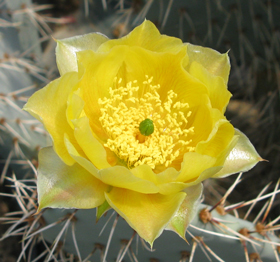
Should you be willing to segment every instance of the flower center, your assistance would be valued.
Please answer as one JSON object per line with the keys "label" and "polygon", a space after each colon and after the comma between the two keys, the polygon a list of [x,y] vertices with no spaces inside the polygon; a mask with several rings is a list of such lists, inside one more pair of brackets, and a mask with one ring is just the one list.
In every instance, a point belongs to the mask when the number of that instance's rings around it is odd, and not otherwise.
{"label": "flower center", "polygon": [[[148,165],[153,169],[158,165],[163,165],[167,167],[180,155],[188,151],[194,151],[194,147],[188,146],[192,141],[188,136],[194,134],[194,127],[189,127],[188,120],[192,112],[187,110],[189,107],[188,103],[174,102],[178,95],[172,90],[167,91],[167,99],[163,102],[157,90],[160,89],[160,85],[152,85],[153,78],[146,76],[146,80],[142,84],[142,88],[139,92],[139,87],[136,80],[132,82],[128,82],[124,87],[122,84],[122,79],[115,78],[114,83],[114,88],[110,87],[109,91],[110,97],[97,100],[100,106],[101,116],[99,119],[103,127],[109,138],[104,146],[108,148],[115,153],[118,157],[126,162],[128,167],[131,168],[144,164]],[[140,134],[142,128],[149,129],[147,135]],[[150,132],[152,126],[154,132]],[[144,127],[140,125],[144,122]]]}

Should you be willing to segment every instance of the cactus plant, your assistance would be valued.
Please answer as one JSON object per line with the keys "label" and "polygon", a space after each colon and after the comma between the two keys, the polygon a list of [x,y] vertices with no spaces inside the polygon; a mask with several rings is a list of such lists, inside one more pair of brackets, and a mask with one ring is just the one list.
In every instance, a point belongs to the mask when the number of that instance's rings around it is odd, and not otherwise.
{"label": "cactus plant", "polygon": [[[72,211],[50,210],[46,210],[42,215],[33,216],[29,216],[35,212],[36,205],[33,201],[36,196],[33,185],[33,181],[16,181],[14,177],[14,181],[21,188],[27,187],[32,193],[32,197],[27,197],[28,201],[25,202],[22,196],[19,197],[20,192],[15,192],[20,200],[23,216],[19,223],[15,223],[13,228],[4,235],[3,239],[13,233],[18,233],[23,235],[23,251],[20,257],[24,256],[26,251],[26,247],[32,248],[35,243],[40,240],[45,244],[45,239],[51,243],[55,242],[56,248],[49,252],[52,248],[46,246],[46,250],[36,257],[47,255],[45,256],[55,260],[66,260],[62,251],[62,246],[64,251],[74,254],[78,259],[82,258],[85,259],[90,252],[94,251],[94,255],[88,259],[93,260],[98,259],[112,261],[117,258],[120,260],[124,250],[127,259],[133,261],[148,261],[148,259],[155,258],[149,261],[166,261],[187,261],[188,257],[186,250],[191,251],[191,256],[190,260],[200,261],[206,259],[203,252],[198,250],[205,243],[223,260],[228,261],[231,256],[234,261],[248,259],[254,261],[253,254],[250,258],[246,258],[246,249],[242,248],[249,242],[240,241],[232,238],[222,238],[207,233],[199,232],[192,228],[189,229],[191,234],[197,236],[204,236],[204,241],[196,237],[193,243],[192,250],[183,240],[173,240],[174,235],[170,232],[165,232],[162,237],[156,241],[154,247],[157,250],[153,253],[148,252],[140,245],[136,243],[139,239],[121,218],[117,219],[112,218],[100,238],[95,238],[97,234],[89,232],[90,237],[85,237],[87,226],[92,227],[93,232],[99,232],[107,219],[110,215],[110,210],[106,217],[102,217],[95,227],[94,224],[95,210],[83,210],[75,211],[72,216]],[[18,149],[18,144],[24,152],[24,158],[31,159],[36,158],[37,150],[38,146],[44,146],[48,143],[47,138],[41,126],[35,128],[39,123],[34,121],[27,115],[19,111],[23,104],[20,100],[25,98],[15,96],[15,91],[29,86],[31,90],[34,85],[34,76],[40,78],[40,81],[47,81],[39,73],[45,74],[44,70],[38,72],[30,71],[25,71],[20,68],[23,72],[12,75],[12,71],[8,67],[2,71],[6,85],[0,88],[8,88],[1,91],[1,101],[0,105],[1,119],[1,136],[3,144],[1,148],[1,157],[7,159],[6,166],[12,162],[10,153],[13,148]],[[199,30],[199,23],[200,19],[195,19],[192,15],[196,9],[196,4],[181,6],[177,6],[178,2],[175,1],[163,2],[163,8],[165,16],[162,16],[160,27],[167,32],[178,32],[183,38],[188,32],[182,28],[176,31],[172,29],[172,25],[179,27],[183,25],[178,18],[177,12],[180,10],[180,19],[186,19],[186,23],[191,27],[196,30],[195,34],[189,32],[195,43],[199,38],[197,31],[206,36],[204,44],[213,47],[213,39],[218,39],[216,45],[221,48],[223,33],[232,32],[234,27],[239,37],[239,50],[230,53],[234,66],[234,73],[237,77],[238,84],[241,86],[245,84],[240,68],[244,67],[247,61],[253,56],[252,52],[248,50],[244,51],[245,42],[246,38],[242,37],[241,30],[234,25],[235,18],[239,27],[241,24],[240,19],[240,10],[247,9],[237,5],[236,1],[232,1],[232,5],[224,6],[218,0],[213,4],[207,1],[206,6],[208,8],[207,17],[209,21],[214,17],[213,10],[220,8],[218,14],[218,20],[222,20],[229,21],[224,26],[219,28],[214,20],[208,26],[206,33],[202,30]],[[260,11],[265,13],[268,17],[268,21],[264,25],[275,26],[275,31],[272,32],[272,38],[275,39],[276,29],[276,22],[271,18],[274,11],[271,6],[270,0],[267,5],[257,1],[252,1],[250,5],[251,15]],[[146,1],[141,7],[140,1],[132,1],[131,7],[134,11],[139,7],[144,8],[139,12],[134,14],[128,18],[136,17],[140,14],[148,10],[146,16],[152,20],[157,20],[155,17],[157,6],[156,1]],[[245,220],[241,220],[229,215],[221,217],[214,212],[214,217],[223,220],[230,221],[226,225],[234,230],[238,230],[244,227],[248,228],[250,231],[254,231],[254,225]],[[277,246],[271,243],[263,245],[263,242],[255,241],[261,244],[261,249],[256,249],[260,256],[265,261],[277,261]],[[6,66],[9,61],[14,50],[20,50],[19,45],[11,49],[10,43],[15,43],[14,38],[18,38],[15,30],[13,35],[9,32],[5,38],[4,50],[2,64]],[[204,226],[197,214],[192,225],[201,228],[206,228],[211,232],[215,231],[212,222],[218,219],[212,219]],[[246,79],[250,79],[249,85],[259,74],[260,68],[251,64],[246,66],[252,70],[246,75]],[[113,221],[118,223],[107,251],[105,246],[111,230]],[[23,228],[22,232],[14,227],[25,221],[29,221],[29,227]],[[124,27],[119,23],[114,34],[120,36]],[[279,239],[270,233],[266,237],[270,238],[271,242],[279,243]],[[277,62],[273,59],[267,59],[267,72],[272,64]],[[256,81],[249,91],[251,96],[257,88]],[[32,237],[28,237],[35,226],[40,228]],[[226,248],[227,257],[220,251],[220,245]],[[164,247],[172,241],[175,244],[169,250]],[[122,5],[123,1],[119,1],[119,6],[122,11],[126,11],[122,7],[127,7],[126,5]],[[237,38],[230,39],[233,46],[237,45]],[[277,55],[277,42],[273,42],[274,51]],[[262,46],[257,45],[257,52],[264,51]],[[261,33],[257,36],[247,36],[253,39],[262,37]],[[264,238],[263,230],[261,235],[251,234],[260,238]],[[40,51],[34,51],[36,57],[40,57]],[[20,1],[15,1],[19,10],[23,7],[17,3]],[[30,251],[28,260],[35,254]],[[32,42],[39,42],[38,38],[34,39],[34,33]],[[39,231],[44,226],[50,230]],[[16,174],[22,172],[14,167]],[[252,19],[254,28],[257,20]],[[231,250],[234,254],[237,249],[239,253],[230,255]],[[257,251],[249,248],[249,253]],[[191,238],[187,236],[187,240],[191,243]],[[242,54],[243,52],[246,53],[244,60]],[[225,10],[230,6],[230,12]],[[76,241],[72,242],[74,234]],[[12,21],[17,23],[19,18]],[[255,35],[260,32],[254,30]],[[258,261],[258,255],[257,254],[255,260]],[[68,258],[73,260],[73,255]],[[217,32],[213,29],[217,26]],[[27,39],[18,41],[23,45],[22,41]],[[30,91],[25,95],[31,95]],[[132,244],[128,241],[132,238]],[[85,238],[87,243],[83,245]],[[136,249],[139,245],[138,254]],[[226,35],[233,37],[230,33]],[[110,2],[106,8],[110,7]],[[200,37],[200,42],[204,39]],[[252,63],[256,62],[253,58]],[[83,219],[87,216],[88,220]],[[53,251],[54,256],[50,255]],[[30,24],[26,27],[30,28]],[[22,50],[26,50],[25,46]],[[171,257],[166,253],[170,253]],[[61,236],[58,234],[62,232]],[[128,24],[127,20],[124,21]]]}

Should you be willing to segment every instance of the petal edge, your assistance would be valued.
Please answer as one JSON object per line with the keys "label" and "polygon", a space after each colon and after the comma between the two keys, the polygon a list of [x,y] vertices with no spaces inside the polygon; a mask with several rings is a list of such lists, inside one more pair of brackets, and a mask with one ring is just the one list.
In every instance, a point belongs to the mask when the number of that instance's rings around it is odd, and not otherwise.
{"label": "petal edge", "polygon": [[163,231],[179,208],[187,193],[180,192],[169,196],[165,196],[158,194],[143,194],[128,190],[125,189],[113,188],[111,192],[105,194],[106,199],[112,208],[114,208],[140,236],[144,239],[152,246],[154,241]]}
{"label": "petal edge", "polygon": [[52,147],[48,147],[40,150],[39,155],[39,162],[37,186],[38,188],[38,194],[39,210],[46,207],[57,208],[79,208],[83,209],[88,208],[94,208],[102,204],[105,200],[104,192],[108,190],[108,186],[96,178],[79,165],[77,163],[71,166],[66,165],[55,153]]}

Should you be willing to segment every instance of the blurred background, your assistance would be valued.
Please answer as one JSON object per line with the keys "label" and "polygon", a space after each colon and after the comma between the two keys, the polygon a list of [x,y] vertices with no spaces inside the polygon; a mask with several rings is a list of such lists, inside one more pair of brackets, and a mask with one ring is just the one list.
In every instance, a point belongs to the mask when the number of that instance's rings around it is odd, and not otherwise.
{"label": "blurred background", "polygon": [[[232,66],[229,83],[229,89],[233,95],[226,113],[232,124],[247,135],[261,156],[270,162],[261,162],[253,170],[243,175],[243,182],[238,185],[228,200],[232,203],[253,199],[270,182],[268,191],[272,191],[279,178],[280,156],[280,105],[279,101],[280,81],[280,0],[226,0],[198,0],[194,1],[182,0],[35,0],[1,0],[0,5],[0,156],[1,189],[2,195],[11,193],[8,180],[3,185],[4,177],[23,172],[23,177],[34,177],[32,168],[36,167],[38,149],[50,143],[41,125],[19,111],[30,95],[36,90],[59,76],[55,61],[55,40],[93,32],[100,32],[111,38],[118,38],[128,33],[146,18],[155,23],[161,33],[181,38],[185,42],[213,48],[223,53],[228,51]],[[213,205],[234,181],[235,176],[223,179],[212,181],[205,185],[205,201]],[[16,261],[14,253],[20,250],[16,239],[13,243],[0,241],[0,255],[8,261]],[[1,215],[18,209],[16,201],[12,198],[2,197],[0,203]],[[280,199],[278,195],[274,201],[269,214],[269,219],[274,219],[280,215],[279,209]],[[253,217],[259,212],[257,207],[252,215]],[[2,232],[5,226],[1,226]]]}

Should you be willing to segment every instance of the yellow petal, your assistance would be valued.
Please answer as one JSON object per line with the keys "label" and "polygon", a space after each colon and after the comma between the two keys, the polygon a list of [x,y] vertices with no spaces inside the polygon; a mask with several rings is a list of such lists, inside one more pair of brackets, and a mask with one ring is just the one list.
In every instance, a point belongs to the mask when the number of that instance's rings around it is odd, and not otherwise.
{"label": "yellow petal", "polygon": [[89,118],[90,122],[90,126],[94,133],[98,135],[99,138],[105,141],[107,137],[102,128],[100,124],[99,117],[101,116],[100,111],[100,107],[98,103],[99,98],[109,97],[109,88],[113,86],[114,80],[128,52],[128,48],[124,46],[120,46],[113,49],[109,54],[105,53],[95,53],[89,50],[87,51],[80,52],[77,54],[78,58],[78,62],[79,70],[83,76],[79,86],[81,90],[80,95],[85,104],[84,109],[85,114]]}
{"label": "yellow petal", "polygon": [[199,142],[196,148],[196,152],[204,155],[208,155],[217,158],[222,151],[226,149],[229,145],[234,135],[234,129],[232,125],[226,120],[221,119],[223,120],[218,121],[214,127],[210,135],[206,141],[203,141]]}
{"label": "yellow petal", "polygon": [[107,52],[115,46],[117,45],[138,46],[151,51],[158,52],[177,53],[182,48],[184,48],[184,45],[180,39],[174,37],[170,37],[165,35],[161,35],[157,28],[151,21],[145,20],[142,24],[134,29],[131,33],[126,36],[119,39],[114,40],[110,40],[103,44],[99,47],[98,52]]}
{"label": "yellow petal", "polygon": [[186,183],[178,182],[168,182],[170,183],[158,184],[159,189],[159,193],[163,195],[168,195],[173,194],[179,192],[183,190],[187,187]]}
{"label": "yellow petal", "polygon": [[210,48],[206,48],[201,46],[193,45],[188,43],[187,45],[188,51],[189,61],[189,65],[194,61],[198,62],[200,64],[206,69],[210,72],[209,73],[214,75],[222,77],[226,85],[227,84],[230,70],[230,65],[229,58],[227,54],[221,54],[215,50],[214,50]]}
{"label": "yellow petal", "polygon": [[191,115],[188,119],[188,122],[190,126],[194,127],[194,131],[195,135],[191,136],[192,142],[190,145],[195,147],[200,141],[204,141],[208,138],[212,131],[213,127],[213,122],[215,121],[212,116],[213,116],[213,111],[210,106],[209,104],[206,104],[207,99],[203,96],[202,95],[201,100],[206,103],[204,104],[196,106],[190,107]]}
{"label": "yellow petal", "polygon": [[140,236],[148,242],[151,246],[156,238],[160,235],[177,211],[185,197],[186,193],[181,192],[171,195],[166,196],[158,194],[143,194],[124,189],[114,188],[110,192],[105,195],[106,199],[112,208],[114,208]]}
{"label": "yellow petal", "polygon": [[177,178],[180,173],[174,168],[172,167],[168,168],[167,167],[164,171],[157,174],[156,173],[157,183],[156,181],[158,188],[159,186],[159,193],[165,195],[173,194],[181,191],[186,188],[186,184],[181,182],[177,182]]}
{"label": "yellow petal", "polygon": [[[226,132],[228,126],[223,119],[222,122],[217,124],[218,129],[225,124],[227,125],[219,131],[210,135],[211,138],[205,143],[208,144],[205,148],[200,148],[206,151],[201,150],[201,154],[197,152],[189,152],[184,155],[184,159],[180,173],[177,179],[179,183],[178,187],[181,186],[181,182],[184,182],[186,188],[187,187],[198,184],[208,178],[214,177],[218,177],[219,173],[223,167],[226,158],[231,151],[237,143],[238,137],[232,135],[231,140],[227,141],[230,136],[223,142],[224,136],[223,132]],[[212,146],[215,147],[215,143],[221,142],[222,146],[216,145],[221,151],[213,151],[213,147],[211,150],[207,146],[211,147],[211,143],[213,143]],[[216,152],[216,155],[210,155],[214,152]],[[209,155],[203,154],[207,152]],[[221,138],[218,137],[221,136]]]}
{"label": "yellow petal", "polygon": [[122,166],[115,166],[109,168],[103,169],[99,171],[99,176],[101,180],[105,183],[107,183],[115,187],[125,188],[141,193],[149,194],[154,193],[158,193],[159,191],[158,187],[152,182],[148,180],[138,178],[138,177],[134,176],[132,172],[126,167]]}
{"label": "yellow petal", "polygon": [[227,105],[231,96],[231,93],[227,90],[227,86],[223,78],[214,75],[209,73],[209,71],[196,61],[195,61],[191,63],[189,71],[191,75],[195,77],[201,81],[207,88],[209,93],[209,97],[211,102],[212,107],[217,109],[224,113]]}
{"label": "yellow petal", "polygon": [[[84,120],[80,120],[80,118],[86,118],[88,122],[88,120],[83,109],[84,109],[84,102],[80,96],[81,91],[80,88],[75,91],[69,95],[67,103],[68,104],[66,113],[67,117],[68,123],[74,130],[75,126],[76,128],[74,132],[76,140],[79,140],[79,136],[81,137],[81,141],[77,143],[82,147],[85,146],[83,149],[84,153],[89,155],[86,157],[90,158],[93,163],[100,168],[104,168],[109,166],[114,165],[118,162],[118,158],[113,152],[102,146],[105,141],[103,141],[101,136],[101,132],[98,132],[96,128],[98,135],[89,127],[88,123],[86,124]],[[102,161],[94,161],[95,157],[100,158],[98,159]],[[83,128],[78,125],[82,124]],[[98,129],[101,130],[101,128],[99,125]],[[90,140],[93,143],[89,143]],[[72,123],[76,123],[75,125]],[[107,157],[103,158],[100,157]],[[107,164],[110,163],[110,165]]]}
{"label": "yellow petal", "polygon": [[79,148],[76,144],[72,129],[68,123],[66,116],[67,101],[69,93],[74,89],[78,82],[77,72],[72,72],[64,75],[60,78],[51,82],[47,86],[33,94],[29,99],[27,103],[24,107],[24,110],[28,111],[30,114],[42,122],[52,138],[54,146],[55,151],[59,156],[66,164],[71,165],[75,162],[71,157],[68,152],[64,144],[64,134],[66,133],[73,144]]}
{"label": "yellow petal", "polygon": [[152,85],[160,85],[158,92],[162,101],[164,101],[167,97],[167,91],[172,90],[177,94],[177,98],[174,99],[174,103],[177,101],[188,103],[190,107],[200,105],[205,101],[203,96],[208,95],[208,91],[204,84],[203,84],[194,77],[189,74],[182,66],[182,61],[185,55],[185,50],[183,49],[179,52],[175,54],[171,53],[156,53],[137,47],[131,47],[127,53],[124,63],[119,72],[118,77],[126,80],[127,82],[137,80],[139,87],[138,93],[141,95],[143,90],[143,82],[146,81],[146,75],[153,78]]}
{"label": "yellow petal", "polygon": [[178,177],[179,173],[175,168],[171,167],[167,168],[165,168],[165,170],[161,172],[156,174],[157,182],[157,184],[164,184],[169,182],[176,181],[177,177]]}
{"label": "yellow petal", "polygon": [[171,167],[172,168],[167,168],[162,172],[155,174],[151,168],[147,165],[140,165],[135,168],[131,169],[131,172],[137,177],[148,180],[154,183],[159,189],[159,193],[163,195],[168,195],[176,193],[181,191],[187,187],[187,183],[178,182],[177,179],[179,173],[175,168]]}
{"label": "yellow petal", "polygon": [[197,209],[198,209],[203,188],[201,183],[198,183],[200,184],[190,187],[187,188],[183,191],[187,194],[179,209],[174,216],[170,222],[167,228],[175,232],[181,237],[186,240],[185,237],[185,233],[188,226],[192,220],[193,218],[197,213]]}
{"label": "yellow petal", "polygon": [[69,95],[67,103],[66,117],[67,117],[68,124],[74,129],[74,126],[72,121],[73,119],[77,119],[84,115],[83,113],[84,103],[84,102],[79,95],[80,91],[80,88]]}
{"label": "yellow petal", "polygon": [[216,158],[208,155],[203,155],[196,152],[187,152],[189,153],[185,153],[184,158],[180,172],[179,176],[177,177],[177,181],[187,183],[195,180],[201,175],[203,171],[207,170],[209,168],[213,167],[216,162]]}
{"label": "yellow petal", "polygon": [[187,181],[185,184],[185,188],[196,185],[200,183],[209,178],[213,178],[222,168],[222,166],[213,166],[215,167],[211,167],[203,171],[200,175],[200,176],[195,179],[194,179],[191,181]]}
{"label": "yellow petal", "polygon": [[99,170],[88,160],[80,155],[76,150],[69,140],[65,137],[65,143],[69,152],[73,158],[78,163],[89,172],[104,183],[116,187],[127,188],[139,192],[148,194],[151,193],[158,193],[159,189],[155,184],[150,181],[142,179],[135,177],[131,171],[127,167],[121,166],[116,166],[103,169]]}
{"label": "yellow petal", "polygon": [[39,156],[39,162],[37,186],[38,192],[39,210],[46,207],[59,208],[77,208],[81,209],[90,208],[94,208],[102,204],[105,200],[104,192],[108,190],[108,186],[96,178],[78,164],[70,166],[61,161],[51,147],[41,149]]}
{"label": "yellow petal", "polygon": [[99,169],[107,168],[111,166],[110,165],[107,161],[106,151],[105,150],[102,144],[94,137],[89,125],[89,121],[87,117],[83,117],[72,121],[75,127],[74,134],[77,141],[77,142],[93,165]]}
{"label": "yellow petal", "polygon": [[56,40],[57,44],[56,51],[56,60],[59,71],[61,75],[62,75],[68,72],[74,71],[78,71],[77,60],[76,53],[80,51],[87,50],[91,50],[96,51],[100,45],[109,40],[107,37],[99,33],[91,33],[86,35],[76,36],[60,40]]}
{"label": "yellow petal", "polygon": [[144,165],[140,165],[130,170],[134,176],[139,178],[141,179],[148,180],[155,184],[157,184],[158,183],[157,174],[154,173],[150,166],[149,166],[145,164]]}

